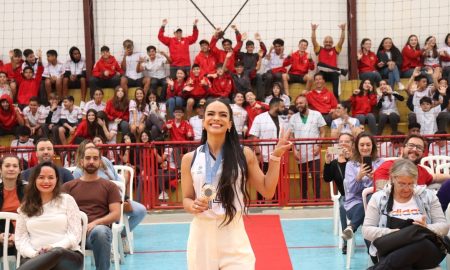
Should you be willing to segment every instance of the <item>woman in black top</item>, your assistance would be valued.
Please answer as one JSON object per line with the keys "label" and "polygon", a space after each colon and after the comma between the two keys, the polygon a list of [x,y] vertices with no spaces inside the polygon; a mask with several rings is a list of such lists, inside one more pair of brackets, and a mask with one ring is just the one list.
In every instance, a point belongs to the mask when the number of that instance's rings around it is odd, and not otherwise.
{"label": "woman in black top", "polygon": [[[327,182],[334,181],[341,196],[339,199],[340,209],[340,218],[342,229],[343,230],[347,227],[347,223],[346,212],[344,208],[344,202],[345,194],[344,185],[345,169],[347,161],[351,157],[352,153],[352,148],[354,140],[353,136],[348,133],[340,133],[338,140],[338,146],[340,154],[338,154],[336,159],[333,159],[333,154],[328,149],[325,157],[325,161],[323,173],[323,179]],[[347,249],[347,242],[345,241],[342,249],[342,253],[346,255]]]}

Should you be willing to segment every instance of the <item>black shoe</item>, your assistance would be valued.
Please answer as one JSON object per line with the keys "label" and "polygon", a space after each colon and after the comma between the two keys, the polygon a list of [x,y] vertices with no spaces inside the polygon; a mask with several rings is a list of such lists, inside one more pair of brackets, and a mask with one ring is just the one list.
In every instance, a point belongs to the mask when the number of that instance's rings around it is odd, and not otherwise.
{"label": "black shoe", "polygon": [[342,76],[346,76],[348,73],[348,69],[341,69],[341,74]]}
{"label": "black shoe", "polygon": [[347,245],[345,245],[347,244],[343,245],[342,250],[342,254],[346,255],[347,253]]}

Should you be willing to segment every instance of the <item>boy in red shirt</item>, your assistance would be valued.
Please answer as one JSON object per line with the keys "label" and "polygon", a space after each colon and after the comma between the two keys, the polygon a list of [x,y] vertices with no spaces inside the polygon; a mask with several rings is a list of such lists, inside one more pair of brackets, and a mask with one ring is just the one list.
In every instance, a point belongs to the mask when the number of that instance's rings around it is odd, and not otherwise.
{"label": "boy in red shirt", "polygon": [[194,64],[192,67],[192,71],[188,80],[187,81],[185,86],[182,92],[183,97],[187,100],[187,104],[186,109],[188,115],[192,114],[191,113],[196,102],[197,103],[201,100],[206,98],[208,91],[212,85],[206,76],[201,76],[201,70],[198,64]]}
{"label": "boy in red shirt", "polygon": [[22,75],[16,78],[19,85],[17,96],[17,100],[19,108],[23,109],[24,107],[28,105],[30,98],[34,96],[39,96],[39,92],[41,83],[42,75],[44,71],[44,68],[42,64],[42,52],[40,49],[37,53],[38,59],[38,67],[37,72],[35,75],[33,68],[29,66],[24,67]]}
{"label": "boy in red shirt", "polygon": [[96,63],[93,69],[89,84],[90,88],[90,94],[92,99],[96,89],[101,88],[114,88],[120,84],[121,76],[125,73],[121,67],[115,58],[115,57],[110,54],[110,48],[104,45],[101,49],[101,57]]}
{"label": "boy in red shirt", "polygon": [[322,73],[319,72],[314,75],[314,88],[306,94],[307,101],[311,108],[315,110],[320,112],[324,118],[328,126],[330,126],[333,119],[333,114],[336,108],[338,103],[336,98],[325,86],[325,81]]}
{"label": "boy in red shirt", "polygon": [[216,45],[219,38],[223,33],[220,28],[217,28],[215,33],[212,38],[210,44],[211,52],[215,57],[218,63],[224,63],[226,56],[228,52],[234,53],[227,63],[226,68],[231,72],[235,73],[235,63],[236,57],[240,50],[243,44],[241,35],[236,26],[232,24],[231,28],[235,31],[237,43],[233,49],[232,45],[232,41],[228,39],[223,39],[222,44],[223,50],[218,49]]}
{"label": "boy in red shirt", "polygon": [[22,56],[22,51],[19,49],[14,49],[9,52],[9,55],[11,62],[4,65],[2,69],[7,73],[10,85],[11,91],[12,94],[14,98],[16,98],[17,90],[19,87],[20,82],[17,82],[18,79],[21,78],[22,66],[23,61]]}
{"label": "boy in red shirt", "polygon": [[189,46],[194,43],[195,43],[198,37],[198,29],[197,27],[198,19],[195,19],[193,25],[193,32],[191,36],[185,37],[182,36],[182,29],[179,28],[174,31],[174,37],[170,37],[164,36],[165,27],[169,21],[166,19],[164,19],[158,34],[158,39],[164,44],[169,47],[169,51],[172,61],[170,67],[170,77],[175,79],[176,75],[176,71],[179,69],[183,69],[188,76],[190,72],[190,66],[191,64],[190,59]]}
{"label": "boy in red shirt", "polygon": [[283,74],[282,77],[283,85],[285,89],[289,89],[289,83],[306,83],[306,90],[310,89],[312,85],[312,77],[308,75],[309,70],[314,70],[314,62],[312,59],[310,54],[306,51],[308,47],[308,41],[304,39],[301,39],[298,46],[300,50],[294,52],[285,59],[283,63],[283,67],[291,66],[288,72]]}
{"label": "boy in red shirt", "polygon": [[169,132],[171,141],[184,141],[193,140],[194,136],[193,128],[192,127],[187,120],[184,120],[184,109],[181,107],[176,107],[174,110],[174,118],[167,121],[163,126],[163,132]]}
{"label": "boy in red shirt", "polygon": [[216,66],[217,62],[215,57],[212,55],[209,42],[206,40],[202,40],[199,42],[200,46],[200,51],[195,58],[194,63],[199,65],[203,75],[209,76],[211,74],[215,74],[216,70]]}
{"label": "boy in red shirt", "polygon": [[217,64],[216,70],[216,74],[213,75],[214,81],[213,79],[212,86],[209,91],[208,96],[210,98],[221,98],[225,99],[229,101],[229,97],[233,90],[233,80],[229,73],[227,72],[225,67],[228,60],[232,57],[232,53],[228,51],[225,61],[225,63],[221,64]]}

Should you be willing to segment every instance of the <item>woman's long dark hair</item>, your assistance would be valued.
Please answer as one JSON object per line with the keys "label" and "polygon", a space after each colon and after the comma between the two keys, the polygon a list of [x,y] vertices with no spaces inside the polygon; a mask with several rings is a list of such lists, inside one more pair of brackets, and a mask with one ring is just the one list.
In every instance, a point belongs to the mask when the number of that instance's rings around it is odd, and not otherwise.
{"label": "woman's long dark hair", "polygon": [[[419,41],[417,35],[413,34],[411,34],[408,38],[406,43],[405,46],[409,46],[408,45],[412,48],[416,50],[420,50],[420,46]],[[410,45],[410,40],[412,37],[416,37],[418,41],[417,44],[414,48]]]}
{"label": "woman's long dark hair", "polygon": [[[93,138],[97,136],[103,139],[102,140],[102,141],[106,141],[106,136],[104,132],[102,127],[99,125],[97,120],[98,118],[97,112],[96,110],[91,108],[86,113],[86,117],[88,132],[88,134],[90,138]],[[89,112],[90,114],[91,112],[94,113],[95,117],[94,121],[92,122],[91,123],[88,119]]]}
{"label": "woman's long dark hair", "polygon": [[402,56],[400,51],[394,44],[391,38],[389,37],[385,37],[380,43],[379,48],[378,46],[377,54],[380,52],[384,51],[384,49],[383,44],[385,40],[390,39],[392,43],[392,46],[390,50],[391,54],[392,61],[397,62],[398,59],[401,59]]}
{"label": "woman's long dark hair", "polygon": [[28,180],[28,184],[26,187],[22,205],[20,206],[20,210],[24,213],[29,217],[36,216],[40,216],[43,212],[43,208],[41,196],[39,191],[36,186],[36,181],[40,174],[43,167],[48,167],[52,168],[55,172],[56,179],[56,183],[55,187],[53,191],[53,199],[60,198],[61,192],[61,187],[60,178],[59,174],[58,169],[53,163],[47,161],[37,165],[32,171],[30,176]]}
{"label": "woman's long dark hair", "polygon": [[[236,189],[238,181],[240,181],[240,190],[244,197],[244,211],[246,214],[250,196],[246,184],[248,170],[246,158],[243,151],[234,123],[233,122],[230,130],[226,132],[224,145],[223,146],[223,158],[222,173],[217,188],[217,195],[221,202],[225,210],[225,218],[222,224],[227,225],[232,221],[236,214],[237,210],[233,203],[238,191]],[[231,122],[233,116],[231,107],[227,101],[219,99],[208,100],[205,107],[205,112],[210,103],[217,102],[223,103],[227,108]],[[207,133],[205,128],[202,133],[201,144],[207,143]]]}
{"label": "woman's long dark hair", "polygon": [[[435,45],[432,49],[432,57],[435,58],[439,56],[437,44],[436,42]],[[425,40],[425,44],[427,44],[427,43],[430,39],[434,37],[435,36],[430,36]]]}
{"label": "woman's long dark hair", "polygon": [[[123,112],[124,111],[128,111],[129,103],[129,101],[128,96],[123,88],[120,85],[115,88],[114,95],[112,99],[112,103],[114,108],[119,111]],[[123,93],[124,91],[124,95],[120,100],[117,96],[117,93],[119,89],[122,89]]]}
{"label": "woman's long dark hair", "polygon": [[361,80],[359,86],[360,91],[358,95],[359,96],[364,96],[366,94],[365,92],[365,88],[364,90],[363,86],[365,82],[365,81],[369,81],[372,87],[372,90],[367,92],[367,94],[367,95],[374,94],[374,93],[376,86],[373,81],[369,79],[364,79],[366,80]]}
{"label": "woman's long dark hair", "polygon": [[[144,113],[147,102],[146,104],[146,96],[143,89],[139,87],[137,89],[136,87],[134,99],[136,103],[136,110]],[[143,94],[143,99],[140,101],[137,100],[136,95],[137,91],[141,91]],[[149,92],[151,92],[150,90]]]}

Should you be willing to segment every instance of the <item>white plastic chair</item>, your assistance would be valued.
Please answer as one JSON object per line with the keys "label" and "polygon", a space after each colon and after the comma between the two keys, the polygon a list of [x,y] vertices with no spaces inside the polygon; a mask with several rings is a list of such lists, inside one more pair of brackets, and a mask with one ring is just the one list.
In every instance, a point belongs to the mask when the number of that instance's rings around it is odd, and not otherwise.
{"label": "white plastic chair", "polygon": [[330,182],[330,189],[331,199],[333,202],[333,231],[334,235],[338,235],[340,219],[339,210],[340,205],[339,204],[339,200],[341,196],[339,193],[335,194],[334,189],[334,183],[332,182]]}
{"label": "white plastic chair", "polygon": [[[17,213],[5,212],[0,212],[0,220],[5,220],[5,222],[4,239],[8,239],[9,237],[10,232],[11,222],[17,220],[18,216],[18,214]],[[16,262],[16,256],[8,256],[8,241],[4,241],[3,243],[3,247],[2,262],[3,270],[9,270],[10,268],[9,266],[11,262],[13,264]],[[20,259],[18,259],[19,264],[20,263]],[[17,257],[20,258],[20,255]],[[15,266],[14,269],[16,268]]]}
{"label": "white plastic chair", "polygon": [[436,170],[436,173],[450,174],[450,163],[443,163],[445,164],[441,164],[437,166],[435,170]]}
{"label": "white plastic chair", "polygon": [[421,159],[420,165],[424,166],[423,167],[431,169],[431,172],[434,173],[438,173],[437,168],[437,166],[442,165],[440,164],[450,163],[450,157],[448,156],[442,156],[438,155],[440,156],[428,156]]}
{"label": "white plastic chair", "polygon": [[[130,193],[129,197],[131,202],[132,199],[133,201],[133,193],[134,177],[135,173],[133,168],[129,166],[121,165],[114,165],[115,170],[118,175],[123,177],[123,182],[125,185],[125,179],[126,173],[129,173],[130,178],[129,183],[130,187],[129,189]],[[134,254],[134,235],[132,231],[130,229],[129,221],[127,217],[126,216],[123,220],[123,222],[125,227],[127,240],[128,240],[130,250],[130,254]]]}
{"label": "white plastic chair", "polygon": [[386,157],[382,158],[384,162],[387,161],[396,160],[400,157]]}

